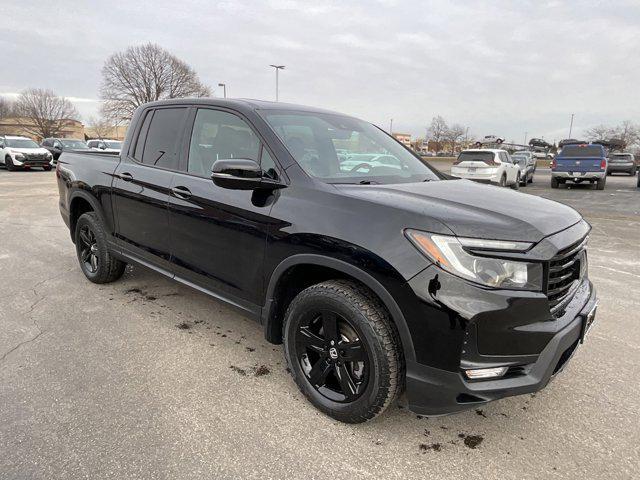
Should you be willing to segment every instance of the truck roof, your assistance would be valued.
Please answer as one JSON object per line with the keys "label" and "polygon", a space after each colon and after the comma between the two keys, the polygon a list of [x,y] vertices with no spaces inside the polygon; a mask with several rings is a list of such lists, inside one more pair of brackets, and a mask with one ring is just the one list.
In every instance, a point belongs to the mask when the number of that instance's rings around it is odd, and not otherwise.
{"label": "truck roof", "polygon": [[236,99],[224,99],[208,97],[202,98],[183,98],[162,100],[148,103],[144,106],[179,105],[190,104],[229,107],[235,108],[239,110],[280,110],[308,112],[331,114],[349,116],[338,112],[320,108],[303,105],[254,99],[246,99],[242,98]]}

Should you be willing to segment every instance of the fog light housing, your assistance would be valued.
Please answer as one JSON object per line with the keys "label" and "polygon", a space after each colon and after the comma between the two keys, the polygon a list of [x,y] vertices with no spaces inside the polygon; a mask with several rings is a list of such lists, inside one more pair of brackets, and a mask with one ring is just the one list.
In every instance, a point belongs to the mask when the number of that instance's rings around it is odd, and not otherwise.
{"label": "fog light housing", "polygon": [[466,376],[470,379],[482,379],[502,377],[507,371],[509,367],[493,367],[495,368],[472,369],[464,371]]}

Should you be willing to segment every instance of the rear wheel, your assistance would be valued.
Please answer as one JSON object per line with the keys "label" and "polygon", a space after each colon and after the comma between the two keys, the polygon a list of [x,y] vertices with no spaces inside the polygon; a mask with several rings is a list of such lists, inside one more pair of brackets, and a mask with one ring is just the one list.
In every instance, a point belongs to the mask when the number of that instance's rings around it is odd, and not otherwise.
{"label": "rear wheel", "polygon": [[596,189],[599,190],[604,190],[606,182],[606,177],[597,180]]}
{"label": "rear wheel", "polygon": [[553,177],[551,177],[551,188],[555,189],[559,187],[559,182],[557,178]]}
{"label": "rear wheel", "polygon": [[78,259],[82,270],[87,279],[94,283],[107,283],[115,281],[123,275],[126,264],[112,256],[108,250],[106,234],[99,218],[95,212],[89,212],[81,215],[77,222],[75,232],[75,242]]}
{"label": "rear wheel", "polygon": [[518,190],[521,182],[520,177],[520,173],[518,172],[515,183],[511,185],[511,188],[515,190]]}
{"label": "rear wheel", "polygon": [[7,155],[5,158],[5,165],[8,171],[15,171],[16,169],[15,165],[13,163],[11,156]]}
{"label": "rear wheel", "polygon": [[365,288],[346,280],[331,280],[309,287],[296,296],[289,306],[285,316],[283,336],[286,360],[292,375],[300,390],[314,406],[329,416],[346,423],[359,423],[373,418],[381,413],[392,403],[399,393],[404,381],[404,367],[399,338],[386,310],[375,296]]}
{"label": "rear wheel", "polygon": [[506,175],[502,175],[501,179],[500,180],[499,185],[500,187],[504,187],[506,186],[506,182],[507,180]]}

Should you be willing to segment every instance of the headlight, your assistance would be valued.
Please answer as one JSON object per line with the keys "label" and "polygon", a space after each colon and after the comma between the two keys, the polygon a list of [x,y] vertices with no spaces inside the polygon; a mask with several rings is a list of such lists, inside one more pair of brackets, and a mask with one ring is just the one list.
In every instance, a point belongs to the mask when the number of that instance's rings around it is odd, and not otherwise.
{"label": "headlight", "polygon": [[51,160],[53,157],[51,153],[49,152],[48,151],[45,155],[45,158],[49,160]]}
{"label": "headlight", "polygon": [[21,160],[25,158],[24,154],[18,152],[17,151],[14,155],[17,160]]}
{"label": "headlight", "polygon": [[[481,250],[513,252],[524,252],[533,245],[527,242],[503,241],[466,238],[462,238],[451,236],[430,234],[425,232],[407,229],[405,233],[407,237],[419,250],[440,267],[453,274],[480,284],[495,288],[533,290],[538,291],[542,290],[543,266],[539,263],[524,262],[481,256]],[[476,254],[469,252],[472,248]]]}

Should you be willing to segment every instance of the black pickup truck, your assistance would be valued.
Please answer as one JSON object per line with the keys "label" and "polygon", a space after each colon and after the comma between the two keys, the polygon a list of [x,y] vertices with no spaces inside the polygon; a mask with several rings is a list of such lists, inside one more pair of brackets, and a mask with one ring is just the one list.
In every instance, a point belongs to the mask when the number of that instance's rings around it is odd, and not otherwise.
{"label": "black pickup truck", "polygon": [[303,393],[320,410],[343,422],[362,422],[383,412],[405,388],[410,409],[419,414],[436,415],[465,410],[502,397],[538,391],[560,371],[583,339],[594,318],[597,294],[588,278],[586,246],[590,227],[574,209],[538,197],[444,176],[376,126],[352,117],[314,108],[252,100],[186,99],[148,103],[135,112],[120,156],[97,153],[63,153],[57,165],[61,214],[70,230],[83,274],[94,283],[114,282],[122,275],[126,262],[147,267],[231,305],[261,324],[267,341],[284,344],[284,354],[293,378]]}

